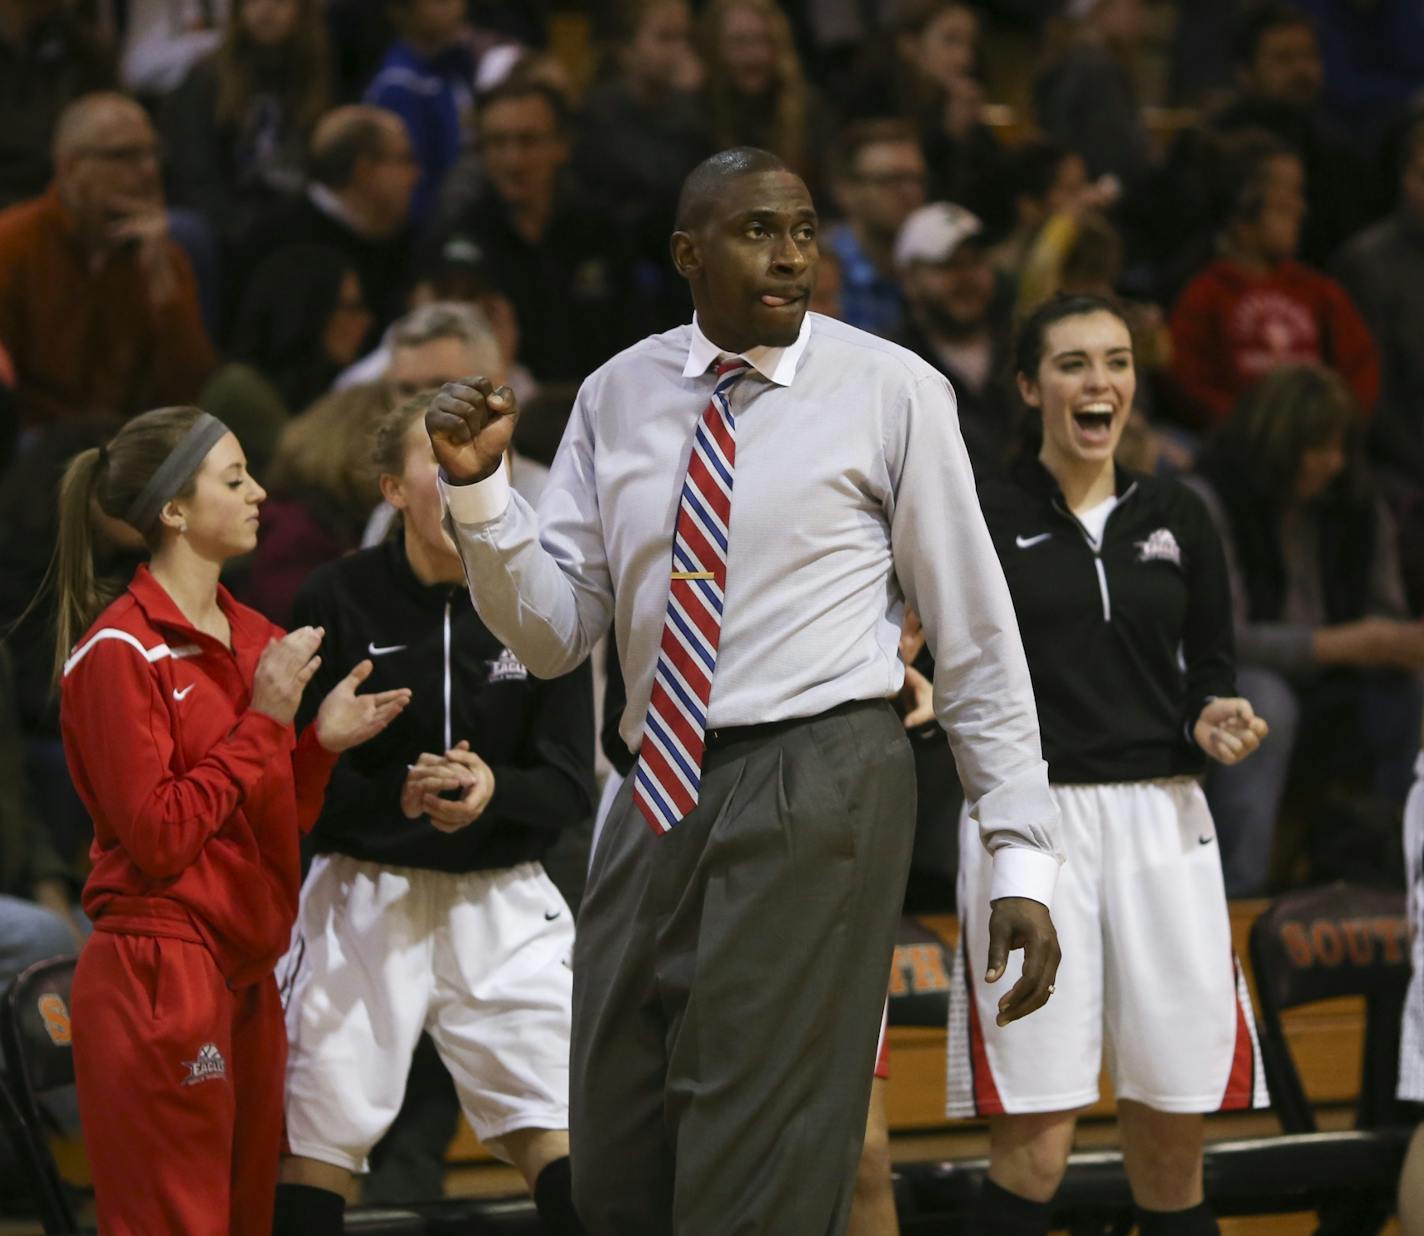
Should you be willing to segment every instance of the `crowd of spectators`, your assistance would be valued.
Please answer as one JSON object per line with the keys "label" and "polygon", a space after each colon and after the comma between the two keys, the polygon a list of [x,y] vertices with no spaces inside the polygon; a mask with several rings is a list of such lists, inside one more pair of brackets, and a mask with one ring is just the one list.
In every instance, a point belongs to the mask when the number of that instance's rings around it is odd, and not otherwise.
{"label": "crowd of spectators", "polygon": [[[66,932],[86,842],[43,680],[53,652],[41,586],[54,540],[53,491],[64,460],[151,406],[198,402],[233,426],[271,496],[263,511],[263,547],[233,580],[242,596],[282,621],[307,570],[362,543],[380,494],[357,465],[365,430],[401,391],[460,375],[474,337],[499,343],[483,364],[512,382],[526,408],[524,450],[547,463],[577,383],[622,346],[687,319],[691,304],[666,255],[675,201],[683,176],[710,151],[741,143],[771,148],[807,179],[822,213],[823,270],[814,308],[902,343],[950,376],[977,475],[998,474],[1034,433],[1004,364],[1012,320],[1056,290],[1118,293],[1136,328],[1141,393],[1124,463],[1189,475],[1224,537],[1235,593],[1241,688],[1274,730],[1260,758],[1212,777],[1230,892],[1249,895],[1321,871],[1310,846],[1321,804],[1348,797],[1364,815],[1396,813],[1419,735],[1424,646],[1424,106],[1424,18],[1405,0],[1334,6],[1319,0],[703,0],[631,0],[560,9],[546,0],[0,0],[0,618],[11,634],[0,686],[0,761],[23,761],[30,789],[0,803],[6,896],[44,903]],[[1170,66],[1170,95],[1153,89],[1142,69],[1152,39]],[[115,579],[128,569],[135,547],[111,528]],[[992,89],[1015,93],[1017,110],[989,101]]]}

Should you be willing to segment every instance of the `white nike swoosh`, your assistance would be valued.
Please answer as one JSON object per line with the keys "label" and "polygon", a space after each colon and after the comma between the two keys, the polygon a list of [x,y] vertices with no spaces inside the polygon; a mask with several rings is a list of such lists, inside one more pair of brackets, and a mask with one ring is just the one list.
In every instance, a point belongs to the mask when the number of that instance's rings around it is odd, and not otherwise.
{"label": "white nike swoosh", "polygon": [[191,691],[196,684],[191,684],[180,690],[175,688],[173,691],[173,696],[175,700],[182,701]]}
{"label": "white nike swoosh", "polygon": [[1015,542],[1018,548],[1023,549],[1029,548],[1051,538],[1053,534],[1051,532],[1040,534],[1026,538],[1022,536],[1017,536]]}
{"label": "white nike swoosh", "polygon": [[401,645],[379,646],[372,642],[368,644],[368,651],[370,656],[379,656],[384,655],[405,649],[407,645]]}

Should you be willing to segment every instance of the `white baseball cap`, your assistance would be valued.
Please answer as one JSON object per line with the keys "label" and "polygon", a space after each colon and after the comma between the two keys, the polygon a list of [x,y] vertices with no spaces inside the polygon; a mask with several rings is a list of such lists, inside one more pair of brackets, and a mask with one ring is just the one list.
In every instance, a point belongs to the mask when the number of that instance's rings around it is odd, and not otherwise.
{"label": "white baseball cap", "polygon": [[898,234],[894,249],[894,257],[897,268],[917,263],[941,264],[948,261],[967,240],[980,234],[984,231],[982,221],[970,211],[954,203],[936,202],[918,208],[907,217]]}

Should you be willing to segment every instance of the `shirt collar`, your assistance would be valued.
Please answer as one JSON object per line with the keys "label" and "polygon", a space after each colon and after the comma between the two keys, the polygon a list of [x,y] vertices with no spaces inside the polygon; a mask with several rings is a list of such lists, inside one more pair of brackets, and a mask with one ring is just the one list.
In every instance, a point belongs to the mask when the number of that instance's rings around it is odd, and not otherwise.
{"label": "shirt collar", "polygon": [[[769,380],[781,386],[788,386],[792,383],[800,360],[808,344],[812,326],[812,314],[808,311],[803,318],[797,340],[788,347],[755,346],[740,354],[749,365]],[[691,335],[688,358],[682,374],[686,377],[701,376],[724,352],[707,338],[694,314],[690,329]]]}
{"label": "shirt collar", "polygon": [[363,233],[354,216],[337,194],[323,184],[312,182],[307,185],[308,198],[316,208],[324,214],[334,219],[359,236]]}

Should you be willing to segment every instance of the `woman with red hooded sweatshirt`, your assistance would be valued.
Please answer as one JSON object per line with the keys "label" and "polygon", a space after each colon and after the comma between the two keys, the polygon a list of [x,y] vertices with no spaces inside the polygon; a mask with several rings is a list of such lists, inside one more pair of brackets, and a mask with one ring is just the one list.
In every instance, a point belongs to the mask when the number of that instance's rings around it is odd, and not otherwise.
{"label": "woman with red hooded sweatshirt", "polygon": [[[62,734],[73,781],[94,822],[93,868],[82,898],[95,929],[79,958],[72,995],[74,1057],[84,1133],[104,1236],[253,1234],[270,1232],[281,1129],[286,1034],[272,968],[288,944],[300,886],[299,832],[313,824],[337,753],[378,734],[410,699],[406,690],[356,696],[372,665],[362,661],[332,690],[300,737],[292,724],[304,687],[317,669],[322,630],[307,627],[287,634],[233,599],[217,580],[224,561],[254,548],[264,491],[249,474],[239,441],[221,422],[195,408],[164,408],[135,417],[106,446],[78,454],[65,473],[60,496],[59,632]],[[117,597],[94,575],[93,542],[98,529],[113,537],[138,532],[152,555]]]}

